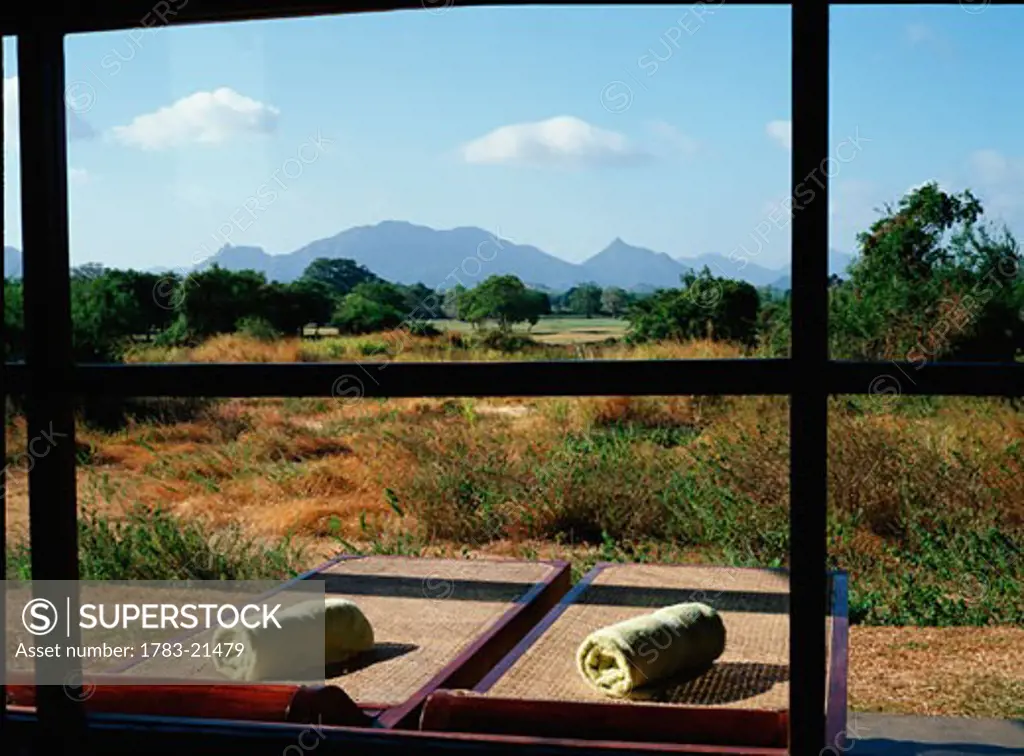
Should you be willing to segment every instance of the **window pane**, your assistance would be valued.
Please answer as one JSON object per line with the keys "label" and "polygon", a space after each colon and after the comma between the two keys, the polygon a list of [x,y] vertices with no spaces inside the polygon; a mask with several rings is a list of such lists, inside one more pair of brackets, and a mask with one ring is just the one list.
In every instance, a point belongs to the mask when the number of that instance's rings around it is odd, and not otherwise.
{"label": "window pane", "polygon": [[851,660],[849,696],[854,711],[1019,718],[1024,682],[1018,656],[1024,645],[1024,618],[1021,588],[1024,583],[1024,550],[1024,463],[1020,443],[1024,430],[1018,406],[1008,400],[881,395],[837,397],[831,404],[829,463],[831,521],[829,542],[832,564],[850,572]]}
{"label": "window pane", "polygon": [[21,352],[23,328],[22,300],[20,282],[22,271],[21,257],[20,152],[17,61],[14,37],[3,37],[3,48],[4,87],[3,91],[4,181],[4,267],[5,289],[4,294],[5,342],[4,346],[5,360]]}
{"label": "window pane", "polygon": [[[831,245],[845,269],[832,270],[843,279],[831,288],[831,347],[834,358],[907,360],[915,369],[894,374],[893,387],[905,391],[915,382],[914,370],[933,360],[1012,360],[1024,351],[1024,277],[1018,241],[1024,228],[1024,148],[1018,107],[1001,93],[1018,89],[1024,80],[1018,31],[1023,9],[964,3],[940,7],[838,7],[832,10],[832,133],[837,159],[832,178]],[[961,107],[950,92],[971,92],[969,105]],[[856,150],[848,136],[859,132],[863,150]]]}
{"label": "window pane", "polygon": [[[150,399],[92,400],[80,406],[78,490],[82,578],[252,578],[283,579],[342,553],[449,557],[435,573],[412,585],[415,599],[444,599],[452,572],[465,572],[467,558],[568,559],[577,580],[599,560],[621,563],[602,594],[600,613],[585,620],[594,628],[681,601],[702,601],[720,612],[729,634],[725,649],[710,675],[672,689],[672,700],[698,705],[780,710],[787,705],[789,671],[786,579],[774,573],[737,568],[785,566],[788,546],[788,400],[780,398],[683,397],[518,399]],[[12,521],[23,526],[12,537],[12,574],[26,574],[24,472],[12,473]],[[577,638],[562,659],[570,673],[562,681],[580,682],[572,667]],[[716,566],[667,572],[650,562]],[[23,422],[16,418],[8,441],[24,440]],[[584,685],[552,696],[586,695]],[[376,593],[361,599],[371,609]],[[382,634],[381,642],[407,642]]]}
{"label": "window pane", "polygon": [[[789,184],[790,33],[788,8],[729,8],[699,3],[680,7],[460,8],[288,21],[240,23],[72,36],[67,41],[68,105],[93,136],[72,152],[71,232],[78,359],[352,360],[379,354],[389,359],[579,359],[775,355],[788,350]],[[708,265],[709,275],[686,283],[680,277]],[[399,337],[408,343],[400,355],[387,351]],[[642,346],[624,343],[629,326]]]}

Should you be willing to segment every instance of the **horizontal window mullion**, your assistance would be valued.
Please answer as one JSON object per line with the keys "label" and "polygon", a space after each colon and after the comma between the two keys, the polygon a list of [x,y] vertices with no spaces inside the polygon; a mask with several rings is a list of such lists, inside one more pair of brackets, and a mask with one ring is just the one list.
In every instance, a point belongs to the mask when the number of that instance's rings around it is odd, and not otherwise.
{"label": "horizontal window mullion", "polygon": [[1024,363],[896,362],[861,362],[829,361],[827,380],[829,393],[836,395],[848,395],[867,394],[883,396],[916,395],[984,396],[1024,397]]}
{"label": "horizontal window mullion", "polygon": [[[792,364],[787,360],[705,360],[425,363],[387,362],[252,364],[79,365],[73,370],[68,386],[50,387],[84,395],[153,396],[286,397],[290,396],[389,397],[473,396],[782,395],[792,394]],[[903,395],[1024,396],[1024,363],[930,363],[829,361],[824,379],[828,393],[835,395]],[[28,371],[22,363],[8,363],[6,392],[15,396],[28,391]]]}
{"label": "horizontal window mullion", "polygon": [[[708,360],[512,362],[411,362],[285,363],[79,365],[74,369],[69,384],[58,389],[81,395],[132,396],[307,397],[369,398],[376,397],[538,396],[785,395],[791,393],[789,360]],[[27,375],[22,365],[8,365],[8,393],[19,394],[27,389]]]}

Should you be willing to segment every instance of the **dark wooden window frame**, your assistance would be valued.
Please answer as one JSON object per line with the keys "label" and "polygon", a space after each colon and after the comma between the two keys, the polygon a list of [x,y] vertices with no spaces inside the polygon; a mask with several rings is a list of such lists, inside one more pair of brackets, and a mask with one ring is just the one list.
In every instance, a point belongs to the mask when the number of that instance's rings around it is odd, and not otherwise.
{"label": "dark wooden window frame", "polygon": [[[33,159],[22,164],[23,271],[27,338],[26,363],[4,365],[4,393],[25,396],[29,438],[51,428],[74,439],[74,396],[332,396],[339,378],[359,376],[364,397],[604,395],[786,395],[790,397],[791,445],[791,673],[790,732],[792,753],[818,755],[824,741],[826,573],[826,478],[827,396],[870,393],[879,376],[893,376],[907,395],[1024,396],[1024,365],[1013,363],[854,363],[829,360],[827,341],[828,184],[794,214],[792,222],[792,357],[780,360],[696,360],[529,363],[393,363],[375,371],[360,364],[132,365],[77,365],[72,362],[68,236],[64,34],[155,25],[295,17],[423,7],[425,1],[366,2],[259,0],[90,0],[26,6],[12,4],[0,11],[0,32],[18,39],[21,153]],[[794,0],[792,4],[792,190],[810,176],[821,175],[829,152],[829,5],[819,0]],[[78,576],[75,444],[55,444],[29,471],[30,531],[35,579],[71,579]],[[83,723],[81,707],[60,688],[41,687],[38,699],[39,730],[44,733],[72,733]],[[190,729],[224,752],[240,748],[259,733],[229,733],[230,743],[217,726]],[[382,736],[351,734],[352,747],[388,751]],[[168,725],[160,730],[170,743],[183,729]],[[492,0],[458,0],[459,5],[506,5]],[[0,542],[0,571],[5,567],[4,543]],[[6,528],[4,508],[0,508],[0,531]]]}

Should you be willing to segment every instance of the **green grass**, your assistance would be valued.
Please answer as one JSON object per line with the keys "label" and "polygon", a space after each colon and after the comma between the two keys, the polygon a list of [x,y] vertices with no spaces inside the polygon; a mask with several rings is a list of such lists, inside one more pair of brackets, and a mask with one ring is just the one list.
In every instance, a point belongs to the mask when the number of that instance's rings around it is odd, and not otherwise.
{"label": "green grass", "polygon": [[[530,330],[526,324],[517,324],[514,330],[524,332],[528,331],[535,336],[546,336],[563,335],[567,337],[567,341],[573,341],[572,334],[591,334],[616,338],[623,336],[628,324],[626,320],[606,317],[585,318],[581,317],[544,316]],[[446,330],[464,333],[473,331],[473,327],[470,323],[456,320],[434,320],[430,323],[440,330]]]}
{"label": "green grass", "polygon": [[[115,521],[88,511],[83,512],[79,519],[80,580],[283,580],[298,574],[304,558],[302,549],[286,538],[268,546],[242,536],[239,528],[228,529],[212,536],[202,522],[181,520],[161,510],[139,507],[122,521]],[[10,579],[31,580],[31,552],[28,544],[22,540],[7,551],[7,574]]]}

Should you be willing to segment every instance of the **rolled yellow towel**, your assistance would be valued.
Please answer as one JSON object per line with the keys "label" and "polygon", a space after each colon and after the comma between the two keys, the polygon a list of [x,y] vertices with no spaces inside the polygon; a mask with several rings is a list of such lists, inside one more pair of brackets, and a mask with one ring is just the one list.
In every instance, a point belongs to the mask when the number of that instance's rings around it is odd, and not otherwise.
{"label": "rolled yellow towel", "polygon": [[284,681],[309,672],[308,666],[317,643],[324,643],[324,664],[332,664],[342,662],[375,646],[372,626],[357,605],[347,599],[329,598],[298,604],[276,615],[280,628],[275,627],[250,629],[240,626],[218,629],[214,636],[214,644],[240,643],[245,647],[241,654],[214,656],[215,665],[222,674],[233,679],[250,681],[263,680]]}
{"label": "rolled yellow towel", "polygon": [[726,632],[720,616],[712,607],[698,603],[686,603],[671,606],[594,631],[583,642],[577,652],[577,666],[584,679],[591,685],[611,697],[623,698],[637,688],[667,679],[681,672],[701,670],[711,665],[724,651]]}

